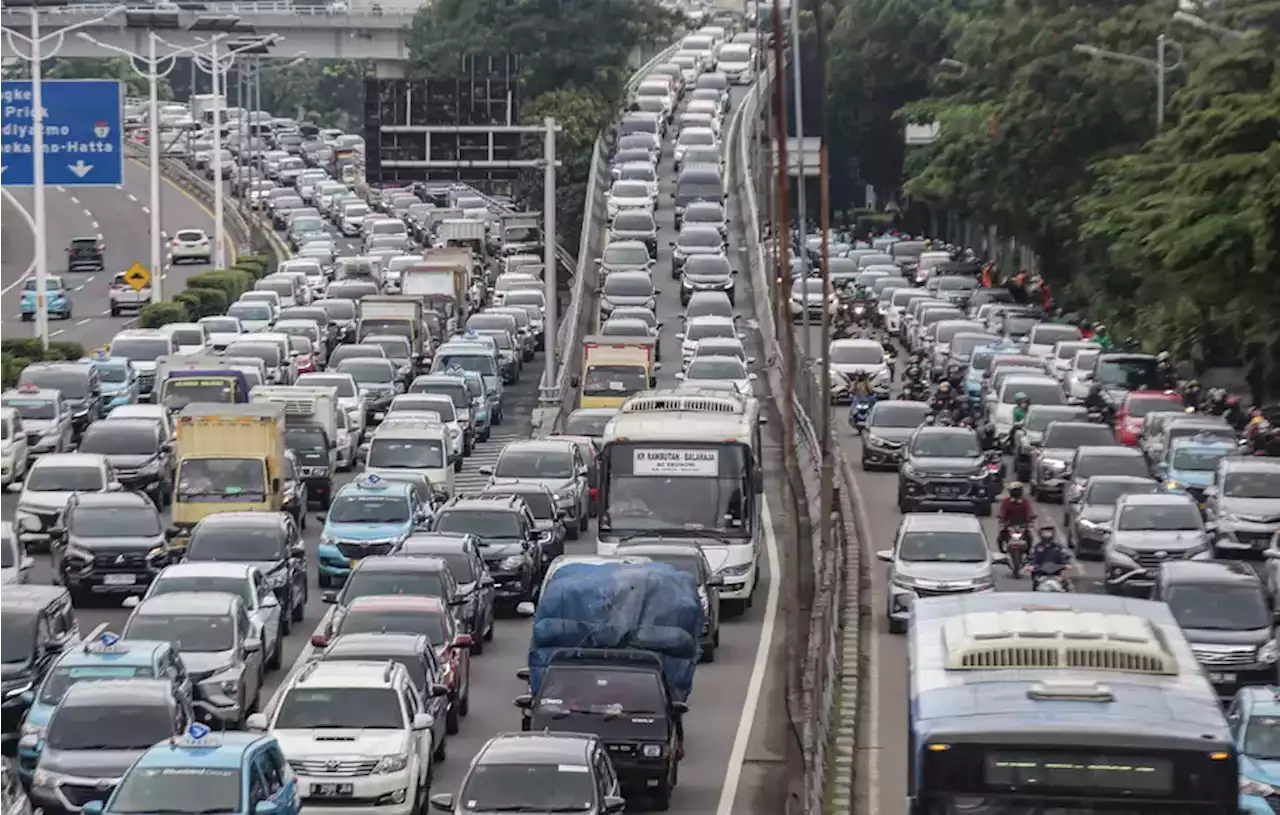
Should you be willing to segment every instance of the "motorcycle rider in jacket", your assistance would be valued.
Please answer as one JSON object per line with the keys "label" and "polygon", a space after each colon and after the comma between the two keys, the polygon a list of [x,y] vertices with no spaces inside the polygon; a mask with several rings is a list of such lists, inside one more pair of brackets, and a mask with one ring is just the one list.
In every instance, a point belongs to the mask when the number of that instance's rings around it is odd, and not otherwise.
{"label": "motorcycle rider in jacket", "polygon": [[1078,572],[1079,568],[1072,552],[1056,538],[1056,531],[1052,524],[1046,523],[1039,528],[1036,541],[1033,545],[1029,554],[1032,573],[1032,590],[1036,588],[1040,580],[1049,576],[1061,576],[1066,577],[1072,572]]}
{"label": "motorcycle rider in jacket", "polygon": [[1010,529],[1017,527],[1029,527],[1036,517],[1034,506],[1030,500],[1023,495],[1023,485],[1016,481],[1011,483],[1008,488],[1008,496],[1002,500],[997,515],[999,527],[997,539],[998,548],[1002,552],[1006,552]]}

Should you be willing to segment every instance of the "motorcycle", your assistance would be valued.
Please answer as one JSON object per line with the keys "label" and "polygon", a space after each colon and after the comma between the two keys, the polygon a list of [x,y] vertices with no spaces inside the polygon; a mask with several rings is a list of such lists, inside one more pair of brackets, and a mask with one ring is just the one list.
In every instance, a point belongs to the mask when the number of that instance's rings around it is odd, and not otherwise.
{"label": "motorcycle", "polygon": [[872,392],[865,394],[853,394],[851,403],[851,407],[848,420],[851,427],[861,430],[865,424],[871,410],[877,400],[876,394]]}
{"label": "motorcycle", "polygon": [[864,301],[855,301],[851,307],[851,318],[854,324],[860,328],[864,328],[868,327],[869,321],[868,304]]}
{"label": "motorcycle", "polygon": [[1006,533],[1007,537],[1006,546],[1009,567],[1015,579],[1020,579],[1022,571],[1026,563],[1026,557],[1029,550],[1029,531],[1025,525],[1017,525],[1008,527]]}
{"label": "motorcycle", "polygon": [[901,397],[902,399],[912,401],[923,402],[928,400],[930,396],[930,391],[924,383],[919,381],[908,381],[904,386]]}
{"label": "motorcycle", "polygon": [[1065,593],[1071,591],[1070,584],[1066,574],[1066,567],[1061,565],[1047,565],[1037,569],[1033,567],[1032,576],[1032,591],[1051,593]]}

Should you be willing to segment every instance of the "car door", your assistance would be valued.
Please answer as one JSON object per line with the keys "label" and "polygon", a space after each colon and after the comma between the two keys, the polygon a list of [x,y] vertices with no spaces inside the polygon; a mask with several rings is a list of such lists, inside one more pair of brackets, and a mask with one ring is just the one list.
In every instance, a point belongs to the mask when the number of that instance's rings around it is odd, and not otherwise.
{"label": "car door", "polygon": [[486,630],[489,623],[493,616],[494,592],[494,581],[478,552],[473,548],[468,551],[472,563],[471,568],[476,578],[477,614],[481,623],[482,629]]}
{"label": "car door", "polygon": [[572,466],[575,478],[575,490],[577,497],[578,511],[577,515],[579,519],[588,517],[589,509],[588,472],[587,467],[577,444],[569,443],[572,460]]}
{"label": "car door", "polygon": [[[413,737],[417,745],[418,768],[421,782],[426,782],[428,769],[433,761],[433,753],[436,736],[434,722],[433,727],[419,731],[414,731]],[[423,700],[419,690],[410,683],[406,683],[401,694],[406,715],[406,721],[410,726],[418,713],[426,712]]]}
{"label": "car door", "polygon": [[175,650],[167,650],[161,657],[159,667],[159,676],[168,680],[175,689],[175,695],[189,705],[193,697],[190,679],[181,658]]}
{"label": "car door", "polygon": [[250,574],[254,607],[251,611],[253,622],[263,640],[263,654],[274,654],[282,645],[280,638],[280,625],[281,605],[259,571],[255,570]]}
{"label": "car door", "polygon": [[[291,597],[294,605],[303,605],[307,592],[307,563],[305,546],[300,530],[292,518],[286,516],[285,523],[286,530],[284,543],[285,549],[281,556],[287,559],[287,566],[291,588]],[[290,614],[293,609],[286,609]]]}
{"label": "car door", "polygon": [[268,644],[264,637],[263,632],[256,630],[249,614],[243,604],[237,604],[237,609],[234,613],[237,639],[242,645],[247,640],[251,638],[257,638],[261,646],[257,652],[243,655],[245,666],[244,674],[245,680],[244,693],[250,693],[252,689],[260,688],[264,677],[265,655]]}

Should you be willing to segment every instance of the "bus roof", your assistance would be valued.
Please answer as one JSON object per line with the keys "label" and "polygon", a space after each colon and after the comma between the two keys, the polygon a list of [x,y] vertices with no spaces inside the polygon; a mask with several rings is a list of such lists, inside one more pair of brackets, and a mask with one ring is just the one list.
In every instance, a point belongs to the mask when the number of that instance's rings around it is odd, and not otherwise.
{"label": "bus roof", "polygon": [[738,441],[753,446],[758,426],[762,421],[758,402],[755,398],[727,392],[692,389],[661,389],[643,391],[629,397],[605,428],[604,437],[606,441],[696,441],[709,442]]}
{"label": "bus roof", "polygon": [[1037,742],[1059,738],[1065,744],[1107,744],[1119,747],[1208,749],[1231,741],[1216,695],[1166,604],[1098,594],[1047,595],[1021,592],[986,593],[924,599],[914,605],[909,647],[912,723],[919,743],[973,742],[1018,744],[1034,732]]}

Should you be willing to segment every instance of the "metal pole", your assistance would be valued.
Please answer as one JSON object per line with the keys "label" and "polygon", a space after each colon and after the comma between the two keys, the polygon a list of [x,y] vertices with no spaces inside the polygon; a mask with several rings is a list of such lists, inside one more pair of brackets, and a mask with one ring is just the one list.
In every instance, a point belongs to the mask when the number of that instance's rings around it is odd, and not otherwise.
{"label": "metal pole", "polygon": [[[834,551],[832,520],[834,500],[834,461],[832,437],[831,377],[825,373],[830,371],[831,315],[824,307],[821,318],[821,349],[822,361],[820,381],[821,405],[821,426],[819,430],[820,462],[820,540],[824,556],[832,552],[837,558],[840,553]],[[819,213],[821,236],[821,263],[824,303],[830,300],[832,292],[829,264],[830,201],[829,176],[826,45],[822,17],[822,1],[817,0],[814,6],[816,38],[816,55],[819,65],[819,131],[820,141],[819,164],[819,182],[820,186]],[[802,549],[799,569],[802,588],[801,607],[807,618],[813,602],[815,584],[804,581],[816,581],[812,552],[806,556]]]}
{"label": "metal pole", "polygon": [[1160,34],[1157,39],[1156,76],[1157,86],[1156,121],[1158,134],[1163,131],[1165,114],[1166,74],[1166,38],[1164,34]]}
{"label": "metal pole", "polygon": [[210,68],[213,102],[213,144],[211,162],[213,166],[215,202],[214,212],[215,220],[215,268],[222,269],[226,268],[225,243],[225,230],[223,220],[224,208],[221,151],[221,105],[219,76],[220,68],[218,55],[217,40],[213,39],[210,44],[211,52]]}
{"label": "metal pole", "polygon": [[30,9],[31,29],[32,122],[33,126],[32,143],[34,154],[33,165],[36,283],[36,305],[35,309],[36,331],[44,349],[48,349],[49,331],[47,304],[48,255],[45,186],[44,123],[45,115],[42,91],[42,64],[39,9],[35,7]]}
{"label": "metal pole", "polygon": [[[804,144],[804,129],[799,16],[799,0],[792,0],[790,8],[791,42],[791,54],[795,116],[795,128],[798,147],[801,157],[797,182],[796,225],[800,241],[802,261],[801,272],[802,287],[807,293],[810,269],[806,237],[806,167]],[[803,333],[802,338],[803,360],[806,364],[813,359],[811,343],[811,323],[807,307],[802,314]],[[787,138],[785,132],[781,138]]]}
{"label": "metal pole", "polygon": [[[254,89],[252,97],[253,101],[253,112],[255,113],[262,108],[261,97],[261,75],[262,67],[261,58],[255,57],[253,77]],[[263,148],[264,144],[260,136],[254,143],[254,155],[258,168],[260,177],[266,177],[263,173]],[[253,121],[257,122],[256,116]]]}
{"label": "metal pole", "polygon": [[543,206],[544,224],[544,274],[545,296],[544,347],[544,375],[542,387],[551,389],[556,383],[556,344],[558,333],[557,319],[558,293],[557,289],[558,275],[555,234],[556,226],[556,119],[547,116],[544,120],[545,133],[544,140],[544,202]]}
{"label": "metal pole", "polygon": [[152,303],[160,303],[162,298],[163,256],[161,221],[161,172],[160,133],[158,107],[158,69],[156,53],[157,36],[154,31],[148,31],[149,72],[148,76],[150,109],[149,116],[149,159],[148,177],[150,206],[149,219],[150,223],[151,299]]}

